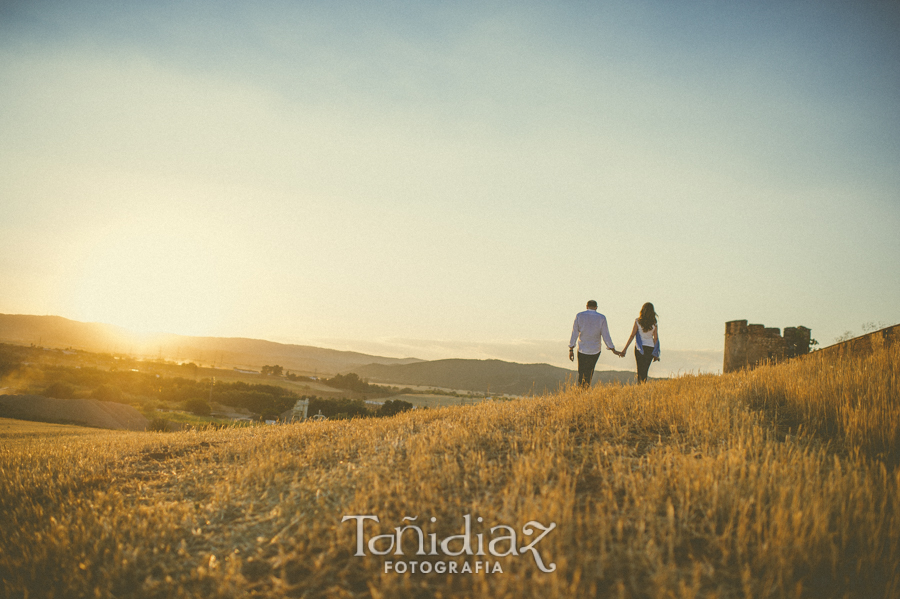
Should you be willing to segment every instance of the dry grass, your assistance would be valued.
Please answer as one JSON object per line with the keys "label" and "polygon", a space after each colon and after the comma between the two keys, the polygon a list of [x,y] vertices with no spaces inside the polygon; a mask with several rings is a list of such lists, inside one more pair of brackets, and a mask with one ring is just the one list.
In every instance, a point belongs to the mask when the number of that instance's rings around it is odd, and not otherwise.
{"label": "dry grass", "polygon": [[[250,597],[900,597],[900,469],[895,469],[899,448],[898,348],[839,363],[815,358],[728,376],[690,376],[637,387],[608,387],[531,399],[406,413],[393,418],[184,433],[93,432],[82,436],[35,436],[0,439],[0,593],[14,597]],[[383,556],[355,557],[355,526],[340,520],[350,514],[377,514],[386,533],[411,515],[440,538],[461,533],[463,514],[485,518],[472,532],[487,534],[486,526],[505,523],[519,530],[529,519],[558,525],[538,546],[544,560],[558,565],[554,573],[542,573],[529,556],[498,558],[503,574],[385,574]]]}

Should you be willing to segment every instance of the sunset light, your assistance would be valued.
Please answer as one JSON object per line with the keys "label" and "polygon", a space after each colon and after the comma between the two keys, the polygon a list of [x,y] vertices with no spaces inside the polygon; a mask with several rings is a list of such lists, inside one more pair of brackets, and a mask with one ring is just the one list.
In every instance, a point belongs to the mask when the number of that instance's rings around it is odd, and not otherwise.
{"label": "sunset light", "polygon": [[565,344],[575,310],[597,298],[614,338],[624,340],[643,302],[656,304],[670,354],[662,368],[715,370],[721,362],[723,324],[733,319],[803,324],[826,342],[867,322],[896,322],[900,282],[888,257],[899,255],[900,91],[897,86],[896,10],[833,4],[734,5],[691,9],[665,3],[573,5],[399,7],[268,4],[111,5],[49,2],[14,4],[0,11],[0,96],[3,217],[0,221],[0,313],[53,314],[147,331],[261,338],[351,350],[373,346],[394,357],[421,346],[432,357],[491,357],[567,365]]}
{"label": "sunset light", "polygon": [[897,0],[547,0],[426,2],[362,0],[0,0],[0,597],[131,599],[189,598],[696,599],[899,599],[900,585],[900,4]]}

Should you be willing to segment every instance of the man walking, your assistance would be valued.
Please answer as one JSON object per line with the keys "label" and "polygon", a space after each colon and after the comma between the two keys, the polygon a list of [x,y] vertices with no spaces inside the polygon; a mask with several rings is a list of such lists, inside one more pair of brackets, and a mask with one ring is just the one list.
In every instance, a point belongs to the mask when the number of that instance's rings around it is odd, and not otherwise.
{"label": "man walking", "polygon": [[601,351],[601,338],[608,349],[617,355],[621,355],[615,348],[611,340],[605,315],[597,312],[597,301],[591,300],[587,302],[585,311],[578,313],[574,322],[572,334],[569,345],[569,361],[575,361],[575,345],[578,340],[578,369],[579,373],[578,384],[585,388],[590,387],[593,373]]}

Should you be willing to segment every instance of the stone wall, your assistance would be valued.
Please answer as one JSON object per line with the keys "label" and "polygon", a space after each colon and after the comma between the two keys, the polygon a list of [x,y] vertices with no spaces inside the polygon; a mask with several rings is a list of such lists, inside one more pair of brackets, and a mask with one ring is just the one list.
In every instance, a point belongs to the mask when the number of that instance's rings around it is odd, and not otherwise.
{"label": "stone wall", "polygon": [[737,320],[726,323],[723,373],[754,367],[767,361],[772,363],[809,353],[810,330],[802,326],[785,328],[783,337],[779,328],[772,328],[759,324],[748,324],[748,320]]}
{"label": "stone wall", "polygon": [[823,348],[819,352],[828,355],[836,355],[841,356],[848,353],[857,354],[866,354],[878,348],[890,346],[900,341],[900,325],[894,325],[877,331]]}

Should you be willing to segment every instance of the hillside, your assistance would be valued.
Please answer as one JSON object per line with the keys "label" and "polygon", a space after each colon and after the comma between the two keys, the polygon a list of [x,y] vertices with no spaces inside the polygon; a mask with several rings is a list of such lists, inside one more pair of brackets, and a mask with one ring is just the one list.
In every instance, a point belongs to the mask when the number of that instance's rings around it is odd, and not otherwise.
{"label": "hillside", "polygon": [[[400,365],[373,364],[353,369],[356,374],[374,383],[427,386],[500,394],[523,395],[541,394],[558,391],[577,376],[577,372],[545,364],[521,364],[496,360],[447,359]],[[593,384],[613,382],[628,383],[635,380],[634,372],[612,371],[595,371]]]}
{"label": "hillside", "polygon": [[0,431],[0,577],[6,597],[269,597],[273,598],[502,597],[553,599],[589,597],[788,597],[806,599],[897,597],[900,586],[900,470],[900,346],[864,356],[818,356],[721,376],[689,376],[637,385],[570,389],[552,396],[409,412],[390,418],[170,433],[98,431],[78,436]]}
{"label": "hillside", "polygon": [[40,396],[0,395],[0,417],[32,421],[71,424],[98,428],[142,431],[146,429],[148,422],[146,418],[132,406],[114,402],[102,401],[94,399],[59,399]]}
{"label": "hillside", "polygon": [[11,315],[0,314],[0,342],[56,348],[74,348],[92,352],[124,354],[136,357],[148,357],[215,365],[219,367],[244,367],[258,369],[264,365],[278,364],[293,372],[301,374],[333,374],[369,364],[405,364],[420,361],[414,358],[399,359],[302,345],[284,344],[270,341],[242,338],[197,337],[165,334],[142,335],[115,326],[97,323],[84,323],[56,316]]}

